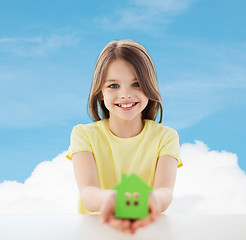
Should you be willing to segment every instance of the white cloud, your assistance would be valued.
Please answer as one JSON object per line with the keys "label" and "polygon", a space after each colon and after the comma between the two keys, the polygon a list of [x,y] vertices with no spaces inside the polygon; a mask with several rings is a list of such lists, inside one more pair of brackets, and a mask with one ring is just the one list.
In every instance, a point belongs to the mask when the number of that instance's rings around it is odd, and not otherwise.
{"label": "white cloud", "polygon": [[45,161],[37,165],[30,177],[23,184],[15,181],[5,181],[0,184],[0,213],[77,213],[78,193],[77,188],[73,174],[72,164],[69,160],[65,159],[65,153],[62,153],[51,161]]}
{"label": "white cloud", "polygon": [[170,213],[201,214],[246,214],[246,174],[239,168],[238,161],[236,154],[231,153],[224,151],[220,152],[211,150],[202,142],[196,141],[195,144],[186,143],[181,146],[182,157],[185,163],[183,168],[178,169],[178,173],[175,190],[174,200],[169,210]]}
{"label": "white cloud", "polygon": [[[198,214],[202,213],[209,214],[246,214],[246,174],[239,168],[236,155],[225,151],[222,152],[212,151],[202,142],[196,141],[195,144],[183,144],[181,147],[181,154],[184,162],[184,166],[178,170],[177,179],[173,203],[168,210],[168,213],[183,214]],[[65,152],[50,161],[46,161],[39,164],[35,169],[32,174],[23,184],[11,181],[5,181],[0,184],[0,213],[77,213],[78,191],[73,174],[72,163],[65,158]]]}
{"label": "white cloud", "polygon": [[26,37],[22,37],[0,38],[0,51],[4,53],[8,53],[19,56],[24,57],[40,56],[42,57],[53,51],[57,50],[62,47],[69,47],[74,45],[80,40],[71,29],[70,31],[61,31],[61,33],[55,33],[48,35],[42,35]]}
{"label": "white cloud", "polygon": [[[172,20],[172,16],[179,14],[188,8],[193,0],[169,0],[165,1],[157,0],[152,1],[142,0],[130,0],[128,6],[122,9],[117,9],[111,12],[110,16],[100,16],[95,19],[96,24],[101,28],[105,30],[113,31],[132,30],[136,30],[144,32],[155,35],[159,33],[159,31],[163,32],[166,27]],[[162,25],[161,30],[158,26]]]}

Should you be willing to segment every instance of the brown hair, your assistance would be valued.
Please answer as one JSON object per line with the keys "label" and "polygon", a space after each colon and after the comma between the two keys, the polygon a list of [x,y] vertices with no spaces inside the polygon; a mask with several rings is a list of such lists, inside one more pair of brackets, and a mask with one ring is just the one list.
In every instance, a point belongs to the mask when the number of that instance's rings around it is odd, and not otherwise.
{"label": "brown hair", "polygon": [[121,59],[126,61],[132,65],[135,70],[140,87],[149,100],[147,105],[142,112],[142,119],[148,119],[155,120],[157,116],[159,109],[160,111],[160,118],[159,123],[163,122],[162,121],[163,110],[161,97],[158,88],[157,79],[154,65],[149,55],[144,47],[138,43],[134,41],[130,40],[122,40],[118,41],[112,41],[107,44],[102,51],[99,56],[96,64],[92,83],[90,92],[88,100],[88,108],[87,110],[90,117],[92,117],[93,121],[97,121],[101,120],[98,109],[98,106],[100,106],[101,114],[104,119],[109,117],[109,112],[107,108],[106,108],[102,99],[102,93],[101,91],[106,78],[107,70],[110,64],[117,59]]}

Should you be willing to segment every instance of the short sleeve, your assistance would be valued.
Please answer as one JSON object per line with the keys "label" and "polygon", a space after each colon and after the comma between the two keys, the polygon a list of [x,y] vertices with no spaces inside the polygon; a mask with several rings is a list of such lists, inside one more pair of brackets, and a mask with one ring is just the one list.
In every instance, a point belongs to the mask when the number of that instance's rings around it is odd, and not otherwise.
{"label": "short sleeve", "polygon": [[183,163],[180,157],[180,152],[179,137],[177,132],[173,129],[169,129],[169,131],[164,134],[163,135],[161,141],[160,141],[158,158],[161,156],[165,155],[169,155],[173,157],[178,160],[178,164],[177,166],[179,167],[183,166]]}
{"label": "short sleeve", "polygon": [[68,150],[66,156],[67,159],[72,160],[72,155],[77,152],[82,151],[88,151],[93,153],[91,145],[87,132],[84,130],[83,125],[82,126],[81,124],[74,127],[71,133],[70,140],[70,145]]}

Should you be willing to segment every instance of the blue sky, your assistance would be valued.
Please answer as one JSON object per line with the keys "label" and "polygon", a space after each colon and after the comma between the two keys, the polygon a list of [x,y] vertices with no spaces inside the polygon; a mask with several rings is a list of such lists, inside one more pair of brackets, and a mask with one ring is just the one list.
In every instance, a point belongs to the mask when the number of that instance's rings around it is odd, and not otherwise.
{"label": "blue sky", "polygon": [[164,124],[174,128],[180,133],[180,143],[192,143],[196,140],[203,141],[212,150],[233,152],[237,154],[240,168],[246,171],[246,165],[244,147],[246,131],[244,123],[246,122],[246,43],[245,16],[246,2],[242,0],[235,1],[201,0],[170,0],[166,1],[156,0],[131,0],[122,2],[112,1],[26,1],[1,1],[0,16],[0,81],[1,85],[0,106],[1,111],[0,126],[0,181],[11,180],[22,182],[30,175],[37,164],[44,161],[49,161],[68,148],[70,133],[73,126],[79,123],[90,123],[86,109],[86,105],[94,68],[98,54],[109,41],[116,39],[131,39],[140,43],[148,50],[154,61],[164,106]]}

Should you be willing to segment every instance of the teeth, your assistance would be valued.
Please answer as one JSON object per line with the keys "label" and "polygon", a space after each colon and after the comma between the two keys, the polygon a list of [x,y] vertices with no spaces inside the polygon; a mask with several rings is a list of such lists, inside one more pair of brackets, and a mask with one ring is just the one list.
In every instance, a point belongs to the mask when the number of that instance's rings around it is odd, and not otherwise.
{"label": "teeth", "polygon": [[131,104],[118,104],[119,106],[125,108],[133,106],[135,103]]}

